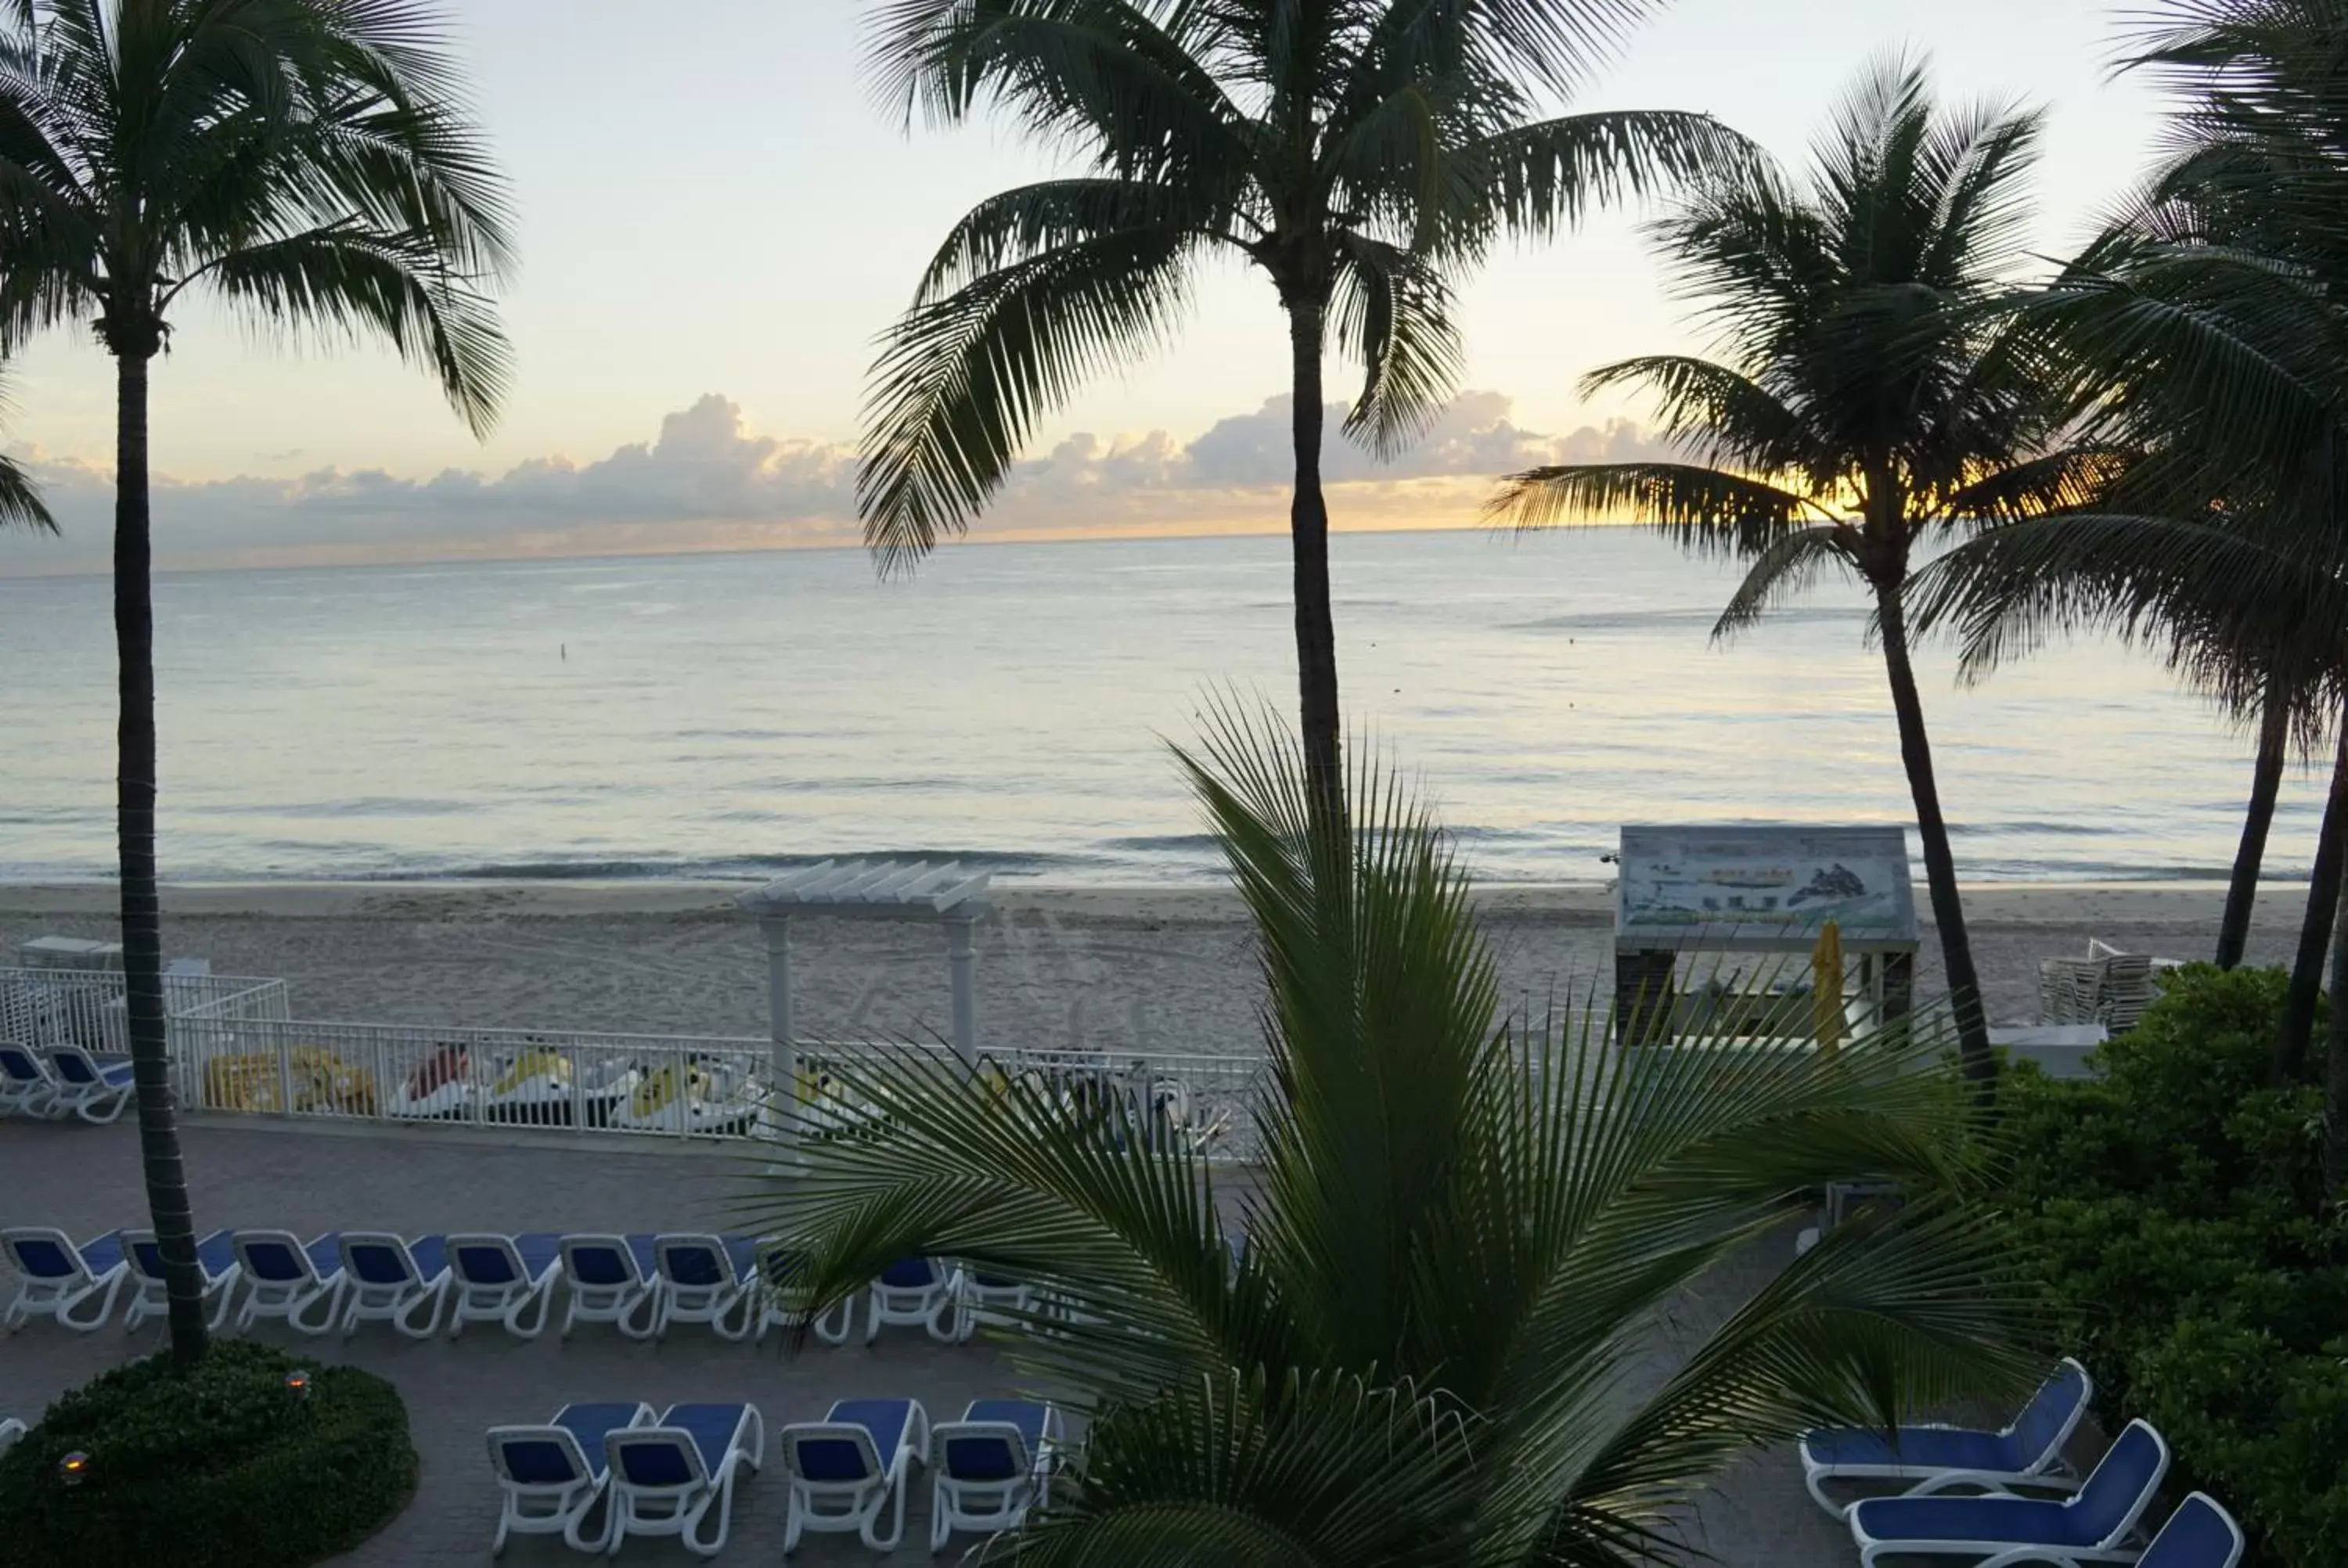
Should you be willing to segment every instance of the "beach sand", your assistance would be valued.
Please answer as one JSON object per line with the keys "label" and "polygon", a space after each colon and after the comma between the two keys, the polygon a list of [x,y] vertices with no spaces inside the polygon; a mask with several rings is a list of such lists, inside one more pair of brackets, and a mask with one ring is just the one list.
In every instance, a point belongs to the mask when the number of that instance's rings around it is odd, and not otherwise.
{"label": "beach sand", "polygon": [[[216,972],[287,979],[296,1018],[763,1037],[767,1029],[764,948],[755,925],[733,907],[743,883],[629,882],[274,884],[169,886],[164,894],[166,953],[209,958]],[[1251,932],[1232,895],[1210,889],[1051,889],[1001,886],[979,935],[978,999],[981,1037],[1036,1046],[1218,1051],[1255,1050],[1261,992]],[[2143,885],[1983,886],[1966,896],[1977,960],[1994,1022],[2033,1021],[2038,958],[2084,950],[2090,937],[2168,958],[2207,957],[2222,902],[2221,887]],[[943,938],[931,926],[801,917],[793,923],[793,971],[799,1030],[810,1036],[942,1037],[949,1016]],[[1601,886],[1492,886],[1479,899],[1509,1003],[1535,1008],[1611,984],[1611,896]],[[32,935],[114,936],[112,887],[0,886],[0,960]],[[2305,897],[2303,886],[2272,885],[2262,893],[2250,951],[2254,962],[2287,962]],[[1938,943],[1927,927],[1919,982],[1925,995],[1940,991]]]}

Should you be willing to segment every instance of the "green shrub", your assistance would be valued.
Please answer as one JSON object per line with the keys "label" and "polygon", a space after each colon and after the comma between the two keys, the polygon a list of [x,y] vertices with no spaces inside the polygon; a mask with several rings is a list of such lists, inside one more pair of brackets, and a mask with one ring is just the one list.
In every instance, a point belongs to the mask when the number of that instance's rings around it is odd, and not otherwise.
{"label": "green shrub", "polygon": [[2321,1168],[2322,1090],[2312,1081],[2272,1083],[2272,1045],[2288,978],[2279,971],[2193,967],[2174,975],[2138,1028],[2101,1050],[2102,1080],[2055,1083],[2024,1067],[2009,1074],[2004,1096],[2016,1150],[2014,1196],[2020,1241],[2045,1258],[2049,1288],[2074,1349],[2096,1374],[2106,1424],[2145,1416],[2172,1442],[2176,1481],[2209,1490],[2242,1519],[2252,1538],[2251,1563],[2331,1568],[2348,1560],[2348,1229],[2324,1204]]}
{"label": "green shrub", "polygon": [[[222,1338],[196,1369],[182,1374],[162,1355],[118,1368],[58,1399],[35,1430],[0,1460],[0,1568],[109,1568],[167,1562],[180,1568],[295,1568],[347,1550],[375,1532],[407,1504],[417,1471],[404,1404],[388,1382],[354,1368],[310,1366],[273,1348]],[[61,1458],[77,1450],[90,1458],[84,1481],[69,1488],[58,1473]],[[306,1399],[288,1389],[285,1377],[298,1367],[311,1372]]]}

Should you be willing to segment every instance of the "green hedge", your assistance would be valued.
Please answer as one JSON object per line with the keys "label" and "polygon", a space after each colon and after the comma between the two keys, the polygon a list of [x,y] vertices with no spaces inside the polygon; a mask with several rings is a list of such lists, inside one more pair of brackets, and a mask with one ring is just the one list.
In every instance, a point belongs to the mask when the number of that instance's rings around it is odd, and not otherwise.
{"label": "green hedge", "polygon": [[2096,1378],[2106,1425],[2141,1415],[2160,1429],[2176,1451],[2171,1492],[2204,1487],[2238,1514],[2253,1538],[2250,1563],[2281,1568],[2334,1568],[2348,1561],[2348,1223],[2322,1202],[2321,1063],[2301,1081],[2271,1083],[2272,1044],[2288,977],[2278,971],[2192,968],[2176,973],[2137,1029],[2102,1049],[2102,1080],[2055,1083],[2024,1067],[2007,1075],[2008,1127],[2017,1137],[2016,1203],[2019,1240],[2048,1258],[2048,1283],[2075,1348]]}
{"label": "green hedge", "polygon": [[[348,1549],[373,1534],[407,1505],[417,1471],[404,1404],[388,1382],[354,1368],[317,1367],[252,1341],[221,1339],[198,1368],[183,1375],[162,1355],[118,1368],[57,1400],[36,1429],[0,1460],[0,1568],[129,1568],[164,1563],[185,1568],[297,1568]],[[76,1450],[90,1456],[85,1481],[68,1488],[58,1475],[59,1460]],[[285,1376],[299,1367],[312,1373],[306,1399],[288,1389]]]}

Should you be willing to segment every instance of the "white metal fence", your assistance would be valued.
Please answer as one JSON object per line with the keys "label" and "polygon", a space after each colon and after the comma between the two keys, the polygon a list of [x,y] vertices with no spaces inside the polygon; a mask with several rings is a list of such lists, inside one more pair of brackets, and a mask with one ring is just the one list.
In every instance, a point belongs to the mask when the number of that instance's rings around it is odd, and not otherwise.
{"label": "white metal fence", "polygon": [[[759,1137],[768,1130],[770,1042],[754,1039],[206,1017],[180,1020],[173,1042],[180,1102],[207,1111],[394,1122],[557,1127],[668,1137]],[[1023,1082],[1099,1118],[1107,1136],[1174,1143],[1215,1160],[1250,1159],[1255,1151],[1251,1104],[1266,1066],[1260,1058],[1009,1050],[983,1052],[978,1069],[982,1082]],[[853,1081],[894,1059],[953,1060],[944,1044],[808,1040],[798,1046],[799,1125],[809,1137],[854,1132],[877,1114],[856,1092]]]}
{"label": "white metal fence", "polygon": [[[129,1050],[126,980],[119,971],[0,968],[0,1038],[43,1049],[74,1044],[97,1052],[123,1052]],[[201,1023],[209,1033],[242,1025],[283,1021],[290,1016],[289,989],[282,979],[168,973],[163,979],[168,1037],[175,1052],[183,1050],[189,1026]]]}

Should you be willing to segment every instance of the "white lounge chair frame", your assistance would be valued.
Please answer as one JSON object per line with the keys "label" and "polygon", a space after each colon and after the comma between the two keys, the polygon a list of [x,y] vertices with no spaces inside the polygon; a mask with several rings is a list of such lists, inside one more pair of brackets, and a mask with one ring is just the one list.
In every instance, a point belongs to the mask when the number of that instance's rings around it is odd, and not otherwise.
{"label": "white lounge chair frame", "polygon": [[[53,1227],[26,1226],[0,1230],[0,1247],[19,1274],[18,1289],[0,1317],[0,1328],[11,1334],[36,1317],[49,1317],[65,1328],[80,1333],[94,1332],[107,1322],[129,1271],[127,1259],[119,1257],[109,1266],[93,1269],[82,1249],[108,1238],[104,1235],[76,1245],[66,1232]],[[71,1273],[61,1276],[36,1276],[20,1266],[15,1247],[29,1242],[55,1245],[73,1265]],[[73,1309],[95,1296],[98,1302],[95,1316],[77,1316]],[[119,1233],[111,1233],[119,1245]]]}
{"label": "white lounge chair frame", "polygon": [[[930,1422],[919,1400],[909,1400],[911,1410],[894,1451],[883,1460],[869,1430],[860,1422],[830,1420],[794,1423],[782,1429],[781,1437],[788,1484],[788,1501],[783,1553],[788,1555],[796,1549],[804,1533],[857,1533],[868,1548],[891,1553],[902,1542],[910,1469],[924,1460],[930,1450]],[[868,1476],[858,1481],[811,1481],[798,1474],[796,1439],[839,1440],[855,1445],[863,1460]],[[878,1531],[881,1514],[893,1504],[893,1515],[886,1534]]]}
{"label": "white lounge chair frame", "polygon": [[[1831,1481],[1909,1481],[1920,1483],[1893,1495],[1927,1495],[1956,1486],[1976,1486],[1986,1491],[2020,1483],[2048,1491],[2075,1491],[2079,1482],[2064,1458],[2064,1451],[2093,1399],[2096,1383],[2085,1367],[2075,1358],[2065,1357],[2058,1365],[2057,1377],[2065,1369],[2076,1375],[2083,1386],[2080,1399],[2050,1443],[2027,1467],[2012,1472],[1901,1463],[1827,1463],[1813,1460],[1806,1438],[1799,1450],[1807,1490],[1819,1506],[1838,1521],[1846,1518],[1851,1502],[1833,1501],[1824,1491],[1825,1483]],[[1947,1423],[1909,1423],[1900,1430],[1959,1430]],[[2020,1417],[1993,1434],[2001,1438],[2012,1437],[2019,1422]]]}
{"label": "white lounge chair frame", "polygon": [[[654,1237],[654,1299],[651,1337],[663,1337],[672,1323],[707,1325],[722,1338],[736,1342],[748,1337],[755,1311],[756,1258],[748,1276],[736,1273],[724,1237],[706,1233],[664,1233]],[[684,1285],[672,1271],[671,1255],[705,1249],[716,1257],[723,1278],[710,1285]]]}
{"label": "white lounge chair frame", "polygon": [[[149,1318],[168,1316],[168,1282],[160,1275],[150,1275],[139,1266],[137,1249],[140,1245],[156,1245],[155,1233],[149,1229],[129,1229],[120,1233],[125,1262],[129,1266],[133,1294],[125,1313],[125,1332],[137,1332]],[[198,1266],[201,1277],[199,1302],[216,1301],[207,1326],[215,1332],[223,1327],[232,1307],[236,1286],[241,1276],[241,1266],[233,1260],[219,1274],[209,1273],[200,1256]],[[198,1239],[198,1248],[215,1236],[230,1235],[224,1229]]]}
{"label": "white lounge chair frame", "polygon": [[[339,1239],[343,1274],[346,1282],[345,1301],[341,1316],[341,1332],[348,1338],[362,1322],[388,1322],[399,1333],[410,1338],[427,1339],[438,1333],[441,1317],[453,1288],[453,1275],[447,1262],[443,1237],[444,1259],[438,1272],[427,1276],[409,1242],[395,1233],[357,1231],[342,1233]],[[391,1253],[404,1264],[407,1278],[393,1284],[368,1283],[354,1266],[358,1249],[378,1248]]]}
{"label": "white lounge chair frame", "polygon": [[[2164,1437],[2148,1423],[2140,1419],[2131,1421],[2114,1445],[2139,1428],[2148,1434],[2156,1446],[2157,1462],[2134,1502],[2116,1528],[2096,1545],[2085,1547],[2036,1542],[2008,1542],[1951,1539],[1879,1539],[1868,1534],[1859,1515],[1863,1511],[1854,1504],[1850,1523],[1855,1543],[1860,1547],[1860,1568],[1877,1568],[1885,1559],[1937,1555],[1960,1556],[1982,1568],[2003,1568],[2044,1558],[2051,1553],[2055,1561],[2083,1568],[2089,1564],[2136,1563],[2145,1549],[2125,1544],[2136,1532],[2168,1468],[2172,1456]],[[1979,1498],[2019,1498],[2023,1495],[2003,1487],[1991,1487],[1975,1495]],[[1863,1501],[1900,1501],[1898,1498]],[[1921,1488],[1907,1496],[1923,1494]]]}
{"label": "white lounge chair frame", "polygon": [[[743,1464],[755,1471],[762,1467],[765,1448],[764,1419],[755,1405],[747,1405],[716,1471],[705,1471],[698,1446],[685,1430],[663,1425],[675,1406],[651,1426],[613,1432],[607,1438],[610,1516],[605,1550],[615,1553],[629,1536],[678,1536],[687,1550],[703,1558],[714,1556],[727,1544],[734,1483]],[[627,1481],[622,1457],[629,1445],[673,1442],[688,1457],[694,1479],[673,1486],[647,1486]],[[702,1528],[713,1505],[718,1510],[714,1534],[705,1534]]]}
{"label": "white lounge chair frame", "polygon": [[[468,1322],[499,1322],[518,1339],[534,1339],[542,1332],[551,1314],[553,1293],[564,1272],[560,1252],[534,1277],[520,1255],[514,1236],[497,1233],[452,1233],[444,1239],[453,1282],[448,1318],[448,1337],[458,1338]],[[459,1249],[500,1252],[512,1277],[502,1283],[475,1282],[465,1277]]]}
{"label": "white lounge chair frame", "polygon": [[[118,1121],[135,1095],[135,1082],[127,1080],[118,1084],[108,1081],[108,1066],[83,1047],[73,1043],[51,1047],[49,1053],[51,1070],[57,1081],[50,1115],[74,1114],[93,1124],[109,1124]],[[85,1081],[66,1071],[66,1063],[73,1062],[74,1073],[86,1075]],[[118,1068],[129,1064],[116,1061],[110,1067]]]}
{"label": "white lounge chair frame", "polygon": [[864,1342],[872,1344],[884,1326],[920,1327],[940,1343],[957,1343],[956,1309],[958,1272],[941,1259],[928,1259],[933,1280],[920,1286],[890,1285],[876,1276],[868,1289],[868,1323]]}
{"label": "white lounge chair frame", "polygon": [[[994,1532],[1021,1528],[1031,1506],[1048,1505],[1050,1478],[1066,1439],[1059,1409],[1046,1403],[1040,1443],[1029,1453],[1024,1434],[1014,1423],[966,1418],[932,1426],[929,1450],[932,1486],[931,1553],[941,1552],[955,1530]],[[945,1462],[948,1442],[956,1438],[994,1438],[1004,1441],[1026,1460],[1023,1474],[1000,1481],[961,1481],[949,1474]]]}
{"label": "white lounge chair frame", "polygon": [[[583,1537],[582,1526],[598,1501],[604,1497],[610,1476],[607,1456],[599,1452],[591,1460],[575,1434],[552,1421],[542,1425],[510,1425],[489,1428],[488,1445],[502,1494],[502,1508],[491,1554],[501,1554],[510,1534],[561,1534],[572,1549],[592,1553],[604,1552],[609,1546],[608,1519],[604,1535],[591,1542]],[[516,1481],[509,1471],[504,1443],[513,1440],[550,1442],[562,1450],[579,1479],[560,1485]],[[649,1426],[656,1417],[649,1406],[639,1402],[628,1425],[632,1428]],[[556,1412],[557,1420],[571,1406]]]}
{"label": "white lounge chair frame", "polygon": [[[233,1242],[245,1290],[244,1303],[236,1315],[236,1327],[242,1332],[262,1319],[282,1319],[296,1331],[309,1336],[323,1336],[335,1325],[348,1281],[338,1258],[331,1272],[321,1270],[309,1255],[309,1247],[327,1238],[324,1234],[306,1245],[292,1233],[281,1230],[244,1230],[234,1233]],[[252,1254],[257,1247],[273,1245],[283,1245],[302,1261],[304,1275],[292,1280],[270,1279],[255,1270]],[[314,1322],[306,1314],[314,1305],[324,1307]]]}
{"label": "white lounge chair frame", "polygon": [[58,1084],[46,1059],[31,1046],[11,1040],[0,1040],[0,1048],[30,1069],[31,1078],[20,1077],[15,1072],[0,1070],[0,1112],[53,1119],[65,1113],[56,1103]]}
{"label": "white lounge chair frame", "polygon": [[[560,1245],[563,1271],[569,1289],[560,1337],[567,1338],[578,1323],[610,1323],[629,1338],[648,1339],[655,1333],[656,1278],[644,1273],[625,1235],[595,1233],[563,1235]],[[612,1247],[626,1261],[627,1278],[613,1285],[591,1284],[582,1278],[575,1260],[580,1250]],[[641,1327],[632,1321],[641,1315],[644,1320]]]}
{"label": "white lounge chair frame", "polygon": [[[761,1342],[769,1327],[790,1332],[807,1312],[808,1303],[804,1294],[778,1284],[767,1276],[767,1258],[784,1245],[778,1237],[761,1237],[758,1243],[757,1278],[753,1287],[754,1309],[748,1338],[753,1344]],[[815,1338],[825,1345],[837,1346],[846,1343],[852,1330],[855,1294],[851,1293],[813,1317],[808,1326]]]}
{"label": "white lounge chair frame", "polygon": [[983,1284],[978,1272],[964,1263],[953,1271],[952,1333],[954,1343],[967,1342],[981,1326],[1010,1327],[1027,1320],[1025,1317],[1036,1308],[1036,1291],[1025,1281],[999,1284]]}

